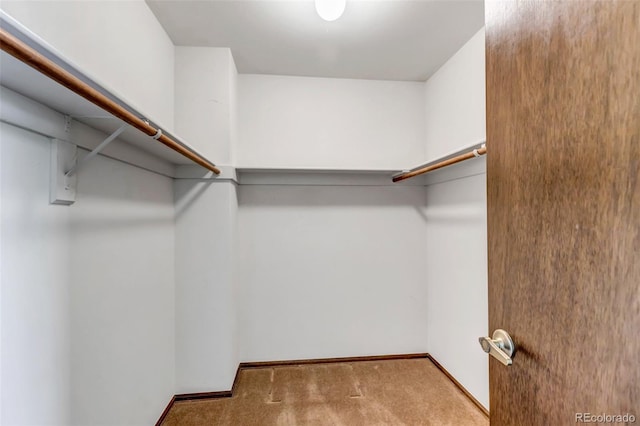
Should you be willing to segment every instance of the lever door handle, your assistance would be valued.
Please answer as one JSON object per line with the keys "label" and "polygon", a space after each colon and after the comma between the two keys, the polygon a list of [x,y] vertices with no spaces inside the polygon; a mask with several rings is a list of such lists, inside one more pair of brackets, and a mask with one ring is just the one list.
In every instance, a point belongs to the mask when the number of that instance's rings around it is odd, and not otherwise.
{"label": "lever door handle", "polygon": [[507,332],[501,329],[498,329],[493,332],[492,338],[486,337],[480,337],[479,342],[483,350],[488,353],[506,366],[512,365],[512,357],[515,351],[515,346],[512,339]]}

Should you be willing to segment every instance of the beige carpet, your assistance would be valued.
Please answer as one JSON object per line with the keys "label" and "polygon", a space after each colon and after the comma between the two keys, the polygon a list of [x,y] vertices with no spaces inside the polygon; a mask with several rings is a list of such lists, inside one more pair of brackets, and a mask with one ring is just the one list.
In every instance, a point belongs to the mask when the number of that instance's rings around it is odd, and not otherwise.
{"label": "beige carpet", "polygon": [[229,398],[176,402],[163,422],[163,426],[240,425],[333,425],[356,426],[392,425],[489,426],[489,420],[446,376],[427,359],[413,359],[326,364],[317,364],[286,367],[246,369],[240,372],[234,397]]}

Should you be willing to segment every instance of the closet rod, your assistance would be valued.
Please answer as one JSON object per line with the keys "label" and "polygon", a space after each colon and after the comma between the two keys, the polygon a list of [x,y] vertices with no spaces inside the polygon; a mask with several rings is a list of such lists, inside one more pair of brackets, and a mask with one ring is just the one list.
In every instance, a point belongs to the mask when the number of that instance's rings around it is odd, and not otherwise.
{"label": "closet rod", "polygon": [[216,174],[220,174],[220,170],[211,162],[177,142],[170,137],[162,133],[161,129],[157,129],[141,118],[135,115],[122,106],[98,91],[36,51],[9,33],[4,29],[0,28],[0,48],[17,59],[26,64],[113,115],[187,158]]}
{"label": "closet rod", "polygon": [[392,178],[392,182],[397,182],[417,176],[441,168],[486,154],[487,151],[486,144],[479,148],[442,161],[435,164],[430,165],[414,170],[403,173]]}

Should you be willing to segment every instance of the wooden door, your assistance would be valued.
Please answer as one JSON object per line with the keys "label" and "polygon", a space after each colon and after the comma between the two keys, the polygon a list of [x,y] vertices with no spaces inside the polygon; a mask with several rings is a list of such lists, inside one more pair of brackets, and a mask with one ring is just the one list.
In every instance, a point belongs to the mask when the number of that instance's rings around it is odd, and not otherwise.
{"label": "wooden door", "polygon": [[621,415],[629,412],[640,422],[640,1],[507,1],[486,3],[487,143],[489,286],[489,330],[501,328],[509,332],[517,347],[512,366],[507,367],[490,358],[490,412],[492,425],[576,425],[576,413]]}

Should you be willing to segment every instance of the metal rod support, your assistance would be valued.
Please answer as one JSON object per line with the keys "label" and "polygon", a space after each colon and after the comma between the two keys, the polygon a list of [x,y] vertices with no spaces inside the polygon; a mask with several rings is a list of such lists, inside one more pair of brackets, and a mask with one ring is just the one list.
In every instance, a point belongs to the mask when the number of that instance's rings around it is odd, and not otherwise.
{"label": "metal rod support", "polygon": [[95,156],[99,154],[102,150],[114,140],[127,128],[128,124],[123,124],[108,137],[95,148],[81,160],[76,163],[70,170],[65,173],[65,177],[69,177],[73,175],[79,168],[83,164],[90,160]]}

